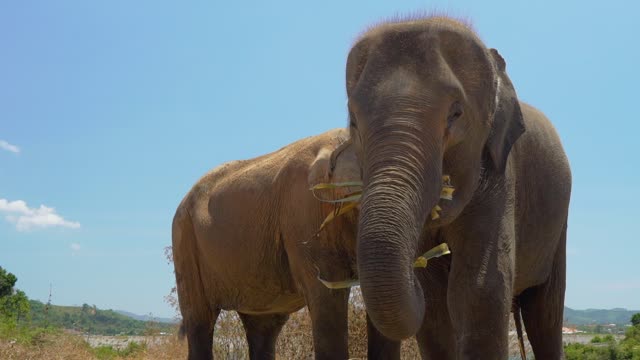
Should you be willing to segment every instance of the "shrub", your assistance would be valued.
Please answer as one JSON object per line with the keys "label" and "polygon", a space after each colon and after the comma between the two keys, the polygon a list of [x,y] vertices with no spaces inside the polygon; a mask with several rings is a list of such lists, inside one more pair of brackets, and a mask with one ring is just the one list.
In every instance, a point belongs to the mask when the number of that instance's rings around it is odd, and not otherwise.
{"label": "shrub", "polygon": [[596,336],[592,338],[590,342],[593,343],[602,343],[603,341],[603,340],[600,336]]}
{"label": "shrub", "polygon": [[98,360],[110,360],[119,358],[136,357],[146,351],[146,345],[135,342],[129,342],[126,348],[120,350],[116,349],[111,346],[99,346],[91,350]]}

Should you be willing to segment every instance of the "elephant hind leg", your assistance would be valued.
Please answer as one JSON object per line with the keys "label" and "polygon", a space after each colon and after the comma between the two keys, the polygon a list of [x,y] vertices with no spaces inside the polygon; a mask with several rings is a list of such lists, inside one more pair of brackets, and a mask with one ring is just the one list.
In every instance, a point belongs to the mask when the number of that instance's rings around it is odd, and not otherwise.
{"label": "elephant hind leg", "polygon": [[186,209],[180,208],[175,214],[172,231],[173,256],[177,290],[180,309],[183,319],[180,333],[187,336],[189,351],[188,359],[212,359],[213,334],[215,323],[220,312],[215,303],[209,300],[204,288],[200,268],[200,259],[197,247],[197,241],[191,217]]}
{"label": "elephant hind leg", "polygon": [[288,319],[290,314],[253,315],[238,313],[241,319],[245,330],[249,348],[249,356],[251,360],[263,359],[268,360],[275,359],[275,349],[277,338],[282,328]]}
{"label": "elephant hind leg", "polygon": [[188,360],[205,359],[213,359],[213,337],[214,329],[220,310],[217,309],[207,314],[210,316],[202,317],[196,319],[184,320],[180,330],[181,335],[186,335],[188,343]]}
{"label": "elephant hind leg", "polygon": [[563,359],[562,328],[565,290],[566,282],[565,278],[566,266],[566,224],[565,224],[554,260],[551,274],[545,283],[525,290],[519,297],[524,325],[536,359]]}

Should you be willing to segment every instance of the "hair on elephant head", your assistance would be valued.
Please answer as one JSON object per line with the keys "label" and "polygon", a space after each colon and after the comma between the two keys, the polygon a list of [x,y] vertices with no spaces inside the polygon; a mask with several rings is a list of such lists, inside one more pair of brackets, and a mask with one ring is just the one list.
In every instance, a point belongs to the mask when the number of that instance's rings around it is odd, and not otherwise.
{"label": "hair on elephant head", "polygon": [[[525,130],[515,91],[505,71],[505,62],[497,51],[487,49],[474,32],[464,24],[447,18],[432,17],[413,21],[384,23],[366,32],[352,48],[347,61],[346,76],[351,136],[361,169],[364,189],[360,210],[358,233],[358,268],[364,300],[373,322],[380,331],[391,338],[399,339],[414,335],[422,322],[425,307],[423,293],[411,266],[416,254],[419,238],[425,227],[436,227],[448,224],[465,208],[480,182],[483,167],[500,174],[505,171],[511,147]],[[449,174],[456,191],[453,201],[442,204],[442,217],[433,220],[427,215],[439,202],[443,174]]]}

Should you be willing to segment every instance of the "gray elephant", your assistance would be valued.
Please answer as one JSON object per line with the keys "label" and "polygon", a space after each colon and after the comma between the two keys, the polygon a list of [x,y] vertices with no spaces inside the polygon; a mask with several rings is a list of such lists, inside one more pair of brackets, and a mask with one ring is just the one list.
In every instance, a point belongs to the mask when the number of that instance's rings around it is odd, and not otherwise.
{"label": "gray elephant", "polygon": [[[399,340],[416,334],[424,359],[507,359],[509,314],[513,304],[520,308],[529,339],[537,359],[559,359],[563,357],[561,329],[565,288],[566,234],[571,185],[570,167],[554,127],[540,111],[519,101],[505,69],[505,62],[496,50],[487,48],[466,24],[444,17],[429,17],[381,24],[369,30],[355,43],[348,56],[346,74],[351,137],[362,173],[363,189],[357,235],[357,267],[367,312],[376,328],[388,338]],[[447,242],[453,255],[432,261],[426,269],[414,269],[411,264],[419,254],[436,245]],[[440,200],[443,174],[448,174],[455,191],[451,201]]]}
{"label": "gray elephant", "polygon": [[[251,359],[274,359],[276,338],[291,313],[308,306],[313,328],[314,349],[317,359],[346,359],[348,355],[347,323],[349,288],[329,289],[319,279],[331,282],[356,277],[355,250],[357,211],[351,211],[331,221],[319,232],[322,223],[335,209],[334,205],[319,201],[309,189],[319,183],[342,182],[360,178],[353,150],[346,141],[348,129],[336,129],[325,133],[300,140],[272,153],[249,160],[231,162],[218,167],[201,178],[183,199],[176,212],[173,223],[173,252],[179,304],[183,318],[182,329],[188,340],[189,359],[211,359],[214,325],[221,310],[237,310],[245,328]],[[399,346],[385,339],[370,325],[370,358],[398,356]],[[316,196],[326,199],[340,198],[349,192],[349,188],[338,188],[328,192],[320,190]]]}

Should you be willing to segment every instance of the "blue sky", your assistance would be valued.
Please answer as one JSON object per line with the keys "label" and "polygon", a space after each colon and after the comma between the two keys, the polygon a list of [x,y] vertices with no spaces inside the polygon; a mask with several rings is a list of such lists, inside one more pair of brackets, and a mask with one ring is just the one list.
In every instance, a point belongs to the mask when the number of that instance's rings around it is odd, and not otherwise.
{"label": "blue sky", "polygon": [[163,247],[170,245],[171,218],[180,199],[203,172],[226,161],[253,157],[276,149],[295,140],[346,124],[344,77],[345,61],[352,41],[367,26],[394,15],[436,9],[471,19],[485,44],[500,50],[521,99],[541,108],[557,126],[572,164],[574,183],[569,227],[566,305],[576,308],[640,308],[640,278],[637,266],[640,243],[637,232],[640,170],[637,135],[640,129],[635,107],[640,79],[636,16],[640,6],[631,2],[540,1],[536,2],[453,1],[213,2],[118,1],[114,2],[60,1],[6,1],[0,3],[0,263],[19,277],[18,286],[31,297],[45,301],[52,283],[54,304],[88,304],[162,316],[174,314],[163,300],[173,283],[173,275],[163,256]]}

